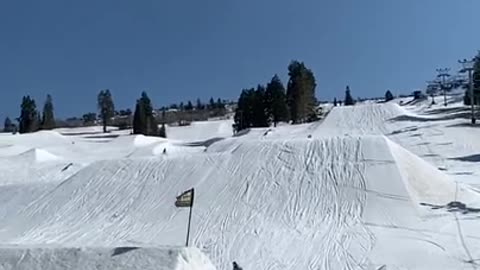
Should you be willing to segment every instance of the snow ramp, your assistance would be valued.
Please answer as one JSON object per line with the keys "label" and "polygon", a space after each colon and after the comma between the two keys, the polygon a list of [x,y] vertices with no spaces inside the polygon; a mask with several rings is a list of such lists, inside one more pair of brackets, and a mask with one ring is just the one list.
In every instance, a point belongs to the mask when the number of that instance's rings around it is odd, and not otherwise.
{"label": "snow ramp", "polygon": [[0,247],[0,269],[5,270],[33,270],[38,269],[47,270],[108,270],[113,269],[124,270],[215,270],[215,268],[207,257],[198,250],[194,248],[163,248],[141,247],[85,248],[63,247]]}
{"label": "snow ramp", "polygon": [[205,121],[192,122],[189,126],[167,126],[167,134],[169,139],[191,142],[200,141],[204,141],[213,138],[218,138],[231,137],[233,134],[233,130],[232,126],[233,122],[233,119],[229,119],[225,120]]}
{"label": "snow ramp", "polygon": [[[206,253],[218,267],[229,270],[232,261],[237,261],[245,269],[377,269],[383,265],[390,269],[461,269],[464,253],[457,243],[457,233],[444,231],[438,236],[439,227],[454,221],[440,217],[427,227],[421,202],[446,204],[454,198],[455,186],[437,182],[441,173],[434,168],[420,165],[408,175],[402,174],[399,168],[414,155],[405,151],[394,154],[390,142],[384,136],[358,136],[280,141],[223,140],[213,144],[205,154],[168,157],[98,161],[83,169],[11,216],[6,217],[0,233],[0,242],[25,245],[62,244],[77,246],[165,245],[179,246],[184,244],[189,209],[174,208],[175,197],[184,190],[196,187],[196,196],[192,224],[191,243]],[[444,193],[443,200],[431,202],[429,194]],[[469,243],[472,250],[480,250],[479,239]],[[412,181],[431,184],[415,185]],[[428,193],[420,192],[425,187],[429,189]],[[462,200],[460,192],[456,199]]]}
{"label": "snow ramp", "polygon": [[386,126],[388,120],[392,119],[399,116],[408,114],[408,112],[397,104],[393,103],[386,103],[382,104],[364,104],[353,106],[334,107],[330,112],[322,124],[318,126],[313,135],[323,135],[330,136],[333,134],[340,135],[353,134],[357,135],[368,134],[387,134],[389,131]]}

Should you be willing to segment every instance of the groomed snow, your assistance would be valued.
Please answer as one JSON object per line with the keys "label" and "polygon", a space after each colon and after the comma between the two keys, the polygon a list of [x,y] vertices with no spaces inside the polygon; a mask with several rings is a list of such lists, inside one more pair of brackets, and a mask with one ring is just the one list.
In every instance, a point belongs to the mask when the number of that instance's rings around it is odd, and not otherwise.
{"label": "groomed snow", "polygon": [[133,246],[108,248],[102,247],[85,247],[79,248],[75,247],[41,246],[22,247],[16,246],[0,247],[0,269],[5,270],[29,270],[38,269],[61,270],[65,269],[72,270],[108,270],[112,269],[123,270],[131,269],[156,270],[214,270],[216,269],[207,257],[201,253],[198,249],[192,248],[175,248],[131,247]]}
{"label": "groomed snow", "polygon": [[[193,186],[197,190],[193,214],[191,243],[209,257],[218,269],[230,269],[232,261],[236,261],[245,269],[391,269],[472,269],[480,255],[480,236],[478,225],[480,200],[475,181],[480,171],[475,165],[480,149],[478,141],[480,130],[463,124],[467,120],[451,116],[463,107],[456,103],[450,112],[438,104],[429,108],[423,105],[399,106],[396,100],[384,104],[366,103],[351,107],[334,107],[323,121],[310,124],[253,129],[231,138],[231,120],[215,121],[167,129],[168,139],[132,136],[123,131],[111,131],[109,140],[85,139],[84,135],[64,130],[24,135],[1,135],[0,144],[0,239],[8,253],[12,245],[24,249],[34,246],[42,252],[42,246],[76,247],[87,251],[85,259],[92,255],[88,249],[101,246],[105,255],[118,246],[158,247],[184,245],[188,210],[174,207],[175,196]],[[55,256],[69,262],[74,259],[66,248]],[[35,159],[22,155],[26,151],[35,151]],[[148,269],[135,265],[134,269]]]}

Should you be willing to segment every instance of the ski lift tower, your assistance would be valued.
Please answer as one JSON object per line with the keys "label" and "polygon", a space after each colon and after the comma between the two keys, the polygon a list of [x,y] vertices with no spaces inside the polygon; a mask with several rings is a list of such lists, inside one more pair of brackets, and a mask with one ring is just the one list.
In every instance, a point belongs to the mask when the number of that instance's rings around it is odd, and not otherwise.
{"label": "ski lift tower", "polygon": [[461,66],[463,67],[460,71],[460,73],[468,73],[469,88],[471,108],[471,121],[472,125],[476,123],[474,107],[475,101],[474,97],[473,84],[473,75],[474,65],[475,59],[469,60],[463,59],[465,60],[459,60],[458,62],[463,65]]}

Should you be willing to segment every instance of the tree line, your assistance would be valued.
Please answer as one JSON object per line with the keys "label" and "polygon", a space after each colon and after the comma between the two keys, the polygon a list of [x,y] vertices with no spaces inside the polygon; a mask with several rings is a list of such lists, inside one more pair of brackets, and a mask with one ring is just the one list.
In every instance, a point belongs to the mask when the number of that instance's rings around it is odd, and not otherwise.
{"label": "tree line", "polygon": [[[167,111],[172,111],[177,114],[183,112],[192,114],[201,111],[208,111],[208,116],[220,116],[225,114],[227,101],[219,98],[215,101],[212,96],[208,104],[204,104],[198,98],[195,107],[189,100],[187,103],[173,104],[168,107],[163,106],[160,110],[162,113],[161,117],[156,113],[146,92],[142,92],[140,97],[135,104],[135,111],[133,112],[129,109],[116,111],[113,97],[109,89],[105,89],[100,91],[97,96],[97,102],[98,114],[94,112],[86,113],[80,118],[70,118],[67,120],[76,121],[80,121],[85,125],[93,125],[97,123],[97,119],[100,119],[103,127],[103,132],[108,132],[107,127],[113,123],[131,128],[133,127],[133,134],[142,134],[150,136],[155,136],[166,137],[166,128],[165,126],[167,119],[165,115]],[[18,121],[18,126],[8,117],[5,118],[4,127],[4,132],[10,132],[29,133],[41,130],[50,130],[57,127],[57,122],[55,119],[53,101],[51,95],[47,95],[42,112],[38,110],[35,100],[28,95],[23,97],[20,107],[20,116],[14,120]],[[159,129],[158,119],[160,119],[161,125]]]}
{"label": "tree line", "polygon": [[270,81],[266,86],[260,84],[255,88],[243,89],[238,100],[234,118],[234,128],[236,132],[253,127],[268,127],[273,123],[274,127],[280,122],[290,122],[296,124],[314,121],[318,118],[316,109],[317,105],[317,101],[315,93],[316,86],[316,80],[312,71],[306,67],[304,63],[293,60],[288,67],[288,73],[289,79],[286,89],[278,75],[274,75]]}
{"label": "tree line", "polygon": [[56,124],[54,115],[54,111],[52,97],[49,95],[47,95],[46,100],[43,107],[43,113],[37,110],[37,107],[34,99],[29,96],[24,96],[22,99],[20,115],[16,120],[19,122],[18,128],[9,117],[6,117],[4,123],[4,132],[16,132],[25,133],[34,132],[43,129],[47,130],[55,128]]}
{"label": "tree line", "polygon": [[[41,114],[37,109],[36,103],[34,99],[27,95],[22,98],[20,116],[16,119],[18,122],[18,128],[9,117],[6,117],[4,124],[4,132],[10,132],[29,133],[41,130],[50,130],[56,127],[52,97],[48,94]],[[164,122],[160,129],[154,115],[154,111],[149,98],[146,92],[142,92],[140,99],[137,100],[136,103],[133,121],[133,134],[142,134],[150,136],[155,136],[166,137],[166,130]],[[133,113],[128,109],[116,113],[112,95],[109,89],[99,91],[97,98],[98,115],[101,120],[103,128],[103,132],[108,132],[107,127],[115,115],[129,116]],[[97,113],[87,113],[82,117],[85,122],[95,122],[97,118]]]}

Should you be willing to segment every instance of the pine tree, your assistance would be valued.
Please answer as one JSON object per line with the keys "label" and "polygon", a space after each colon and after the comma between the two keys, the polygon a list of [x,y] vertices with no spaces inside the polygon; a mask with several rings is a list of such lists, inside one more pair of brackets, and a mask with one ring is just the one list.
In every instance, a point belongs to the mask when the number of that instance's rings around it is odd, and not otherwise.
{"label": "pine tree", "polygon": [[159,134],[158,126],[157,122],[153,113],[153,107],[149,98],[145,91],[141,93],[141,98],[137,100],[136,106],[134,114],[133,131],[134,134],[141,134],[149,136],[158,136]]}
{"label": "pine tree", "polygon": [[394,97],[390,90],[387,90],[385,94],[385,100],[386,102],[390,101],[394,99]]}
{"label": "pine tree", "polygon": [[267,112],[267,116],[273,123],[276,128],[278,122],[284,121],[288,121],[289,117],[289,114],[285,89],[281,81],[276,74],[267,85],[265,93],[265,104]]}
{"label": "pine tree", "polygon": [[114,115],[115,110],[113,101],[112,96],[110,92],[110,90],[106,89],[107,90],[103,90],[98,94],[97,103],[99,111],[99,115],[102,120],[103,126],[103,132],[105,133],[107,132],[107,128],[108,122]]}
{"label": "pine tree", "polygon": [[160,127],[158,136],[163,138],[167,138],[166,131],[165,123],[162,123],[161,127]]}
{"label": "pine tree", "polygon": [[345,106],[350,106],[355,104],[355,102],[352,97],[351,94],[349,86],[346,86],[346,91],[344,103]]}
{"label": "pine tree", "polygon": [[26,133],[33,132],[38,130],[38,113],[37,113],[35,101],[29,96],[24,96],[22,99],[21,110],[21,114],[19,118],[18,117],[19,127],[19,132],[22,133]]}
{"label": "pine tree", "polygon": [[146,123],[147,123],[146,119],[146,115],[144,109],[144,107],[140,100],[137,100],[133,119],[133,134],[146,134]]}
{"label": "pine tree", "polygon": [[185,110],[188,111],[192,111],[193,109],[193,105],[191,101],[188,101],[187,105],[185,106]]}
{"label": "pine tree", "polygon": [[316,102],[315,94],[316,82],[313,72],[305,67],[304,63],[296,61],[292,61],[288,67],[289,73],[289,81],[287,87],[287,100],[290,110],[290,116],[293,123],[302,123],[308,121],[312,116],[316,114],[315,110]]}
{"label": "pine tree", "polygon": [[333,104],[336,108],[337,104],[337,100],[338,99],[334,98]]}
{"label": "pine tree", "polygon": [[237,132],[242,130],[248,128],[252,127],[253,121],[253,104],[255,93],[255,89],[251,88],[252,89],[243,89],[237,103],[237,106],[234,117],[235,124],[235,129]]}
{"label": "pine tree", "polygon": [[180,111],[184,111],[185,109],[184,103],[182,101],[179,105],[179,109]]}
{"label": "pine tree", "polygon": [[270,122],[268,118],[265,99],[265,87],[261,85],[258,85],[256,91],[254,92],[253,103],[252,105],[253,109],[253,127],[268,127],[270,123]]}
{"label": "pine tree", "polygon": [[56,124],[55,125],[54,110],[52,99],[51,95],[47,95],[43,110],[43,115],[41,123],[41,128],[47,130],[55,128]]}
{"label": "pine tree", "polygon": [[215,109],[216,106],[214,105],[216,105],[214,100],[212,96],[209,101],[208,109],[211,110]]}
{"label": "pine tree", "polygon": [[215,106],[217,109],[224,109],[225,107],[225,105],[223,103],[220,98],[218,98],[216,103]]}
{"label": "pine tree", "polygon": [[13,124],[13,123],[9,117],[6,117],[4,123],[4,130],[2,131],[7,132],[15,132],[16,128],[15,124]]}
{"label": "pine tree", "polygon": [[35,120],[33,124],[33,131],[37,131],[41,129],[42,123],[41,115],[40,111],[37,110],[35,114],[36,116]]}
{"label": "pine tree", "polygon": [[200,99],[198,97],[196,104],[196,110],[203,110],[204,108],[204,107]]}

